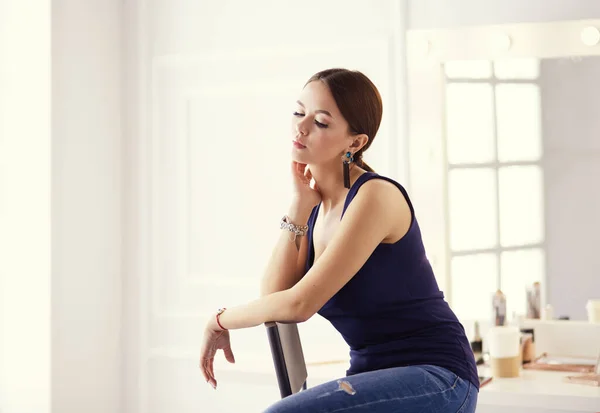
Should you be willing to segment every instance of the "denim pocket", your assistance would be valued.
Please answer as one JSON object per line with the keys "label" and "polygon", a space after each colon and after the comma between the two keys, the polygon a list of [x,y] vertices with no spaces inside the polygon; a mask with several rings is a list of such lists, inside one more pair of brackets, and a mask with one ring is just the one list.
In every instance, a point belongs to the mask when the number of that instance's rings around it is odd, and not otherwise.
{"label": "denim pocket", "polygon": [[421,366],[421,368],[428,377],[431,383],[436,387],[439,392],[443,392],[454,389],[457,385],[461,379],[458,375],[444,368],[438,366],[428,365]]}

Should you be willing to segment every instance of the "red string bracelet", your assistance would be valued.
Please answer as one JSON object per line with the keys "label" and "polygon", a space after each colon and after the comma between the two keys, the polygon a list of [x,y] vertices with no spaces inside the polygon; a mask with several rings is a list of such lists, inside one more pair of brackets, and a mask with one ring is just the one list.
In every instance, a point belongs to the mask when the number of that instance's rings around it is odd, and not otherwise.
{"label": "red string bracelet", "polygon": [[216,315],[216,321],[218,325],[223,331],[228,330],[222,326],[219,319],[220,315],[226,310],[226,308],[223,308],[219,309]]}

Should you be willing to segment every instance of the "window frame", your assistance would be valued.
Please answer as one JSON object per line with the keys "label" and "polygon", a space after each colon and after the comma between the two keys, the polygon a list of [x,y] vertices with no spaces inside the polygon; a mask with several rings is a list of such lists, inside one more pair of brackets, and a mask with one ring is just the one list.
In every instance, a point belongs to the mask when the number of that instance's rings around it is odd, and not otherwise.
{"label": "window frame", "polygon": [[[545,235],[543,233],[541,242],[528,242],[518,245],[506,246],[502,244],[500,170],[506,167],[520,166],[539,167],[542,177],[540,190],[543,194],[544,164],[544,155],[542,150],[536,160],[516,160],[500,161],[499,156],[499,139],[497,93],[497,85],[522,84],[537,86],[538,91],[541,87],[539,76],[535,78],[513,78],[501,79],[496,76],[496,61],[489,59],[490,69],[489,77],[470,77],[466,76],[456,77],[448,76],[445,69],[443,78],[444,92],[450,85],[459,84],[485,84],[491,86],[492,134],[492,142],[493,160],[486,162],[450,162],[448,147],[448,129],[444,129],[444,154],[446,169],[443,185],[447,202],[445,206],[446,220],[449,233],[451,228],[450,203],[452,196],[450,185],[450,177],[451,171],[462,170],[492,170],[495,178],[495,184],[494,197],[496,213],[495,246],[484,248],[454,249],[449,240],[448,245],[448,259],[450,263],[448,267],[449,291],[451,297],[454,284],[453,261],[456,257],[467,257],[482,254],[493,254],[496,261],[496,269],[495,280],[497,289],[503,290],[503,276],[502,259],[503,253],[508,252],[534,250],[541,250],[542,254],[546,254]],[[540,283],[546,279],[545,267],[542,271]],[[448,111],[444,110],[445,117],[444,122],[448,122]],[[469,314],[469,318],[478,318],[476,314]],[[546,212],[542,203],[542,216]],[[443,103],[447,108],[447,100],[443,99]],[[450,305],[453,305],[451,298]],[[539,112],[541,117],[541,107]]]}

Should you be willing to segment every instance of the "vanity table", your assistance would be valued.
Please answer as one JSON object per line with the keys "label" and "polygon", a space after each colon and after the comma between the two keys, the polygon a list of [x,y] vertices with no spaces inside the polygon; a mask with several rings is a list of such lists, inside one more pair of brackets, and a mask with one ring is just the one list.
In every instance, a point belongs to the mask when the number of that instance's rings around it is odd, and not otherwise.
{"label": "vanity table", "polygon": [[[564,413],[568,412],[585,413],[591,413],[600,412],[600,387],[565,382],[564,377],[573,373],[547,371],[523,370],[518,378],[494,378],[480,389],[477,409],[477,413]],[[480,368],[480,375],[485,376],[490,375],[488,368]]]}

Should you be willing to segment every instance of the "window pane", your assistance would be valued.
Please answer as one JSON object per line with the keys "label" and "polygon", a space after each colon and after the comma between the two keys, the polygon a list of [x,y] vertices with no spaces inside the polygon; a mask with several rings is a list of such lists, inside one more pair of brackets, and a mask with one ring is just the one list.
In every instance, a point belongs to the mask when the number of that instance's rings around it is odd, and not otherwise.
{"label": "window pane", "polygon": [[492,74],[492,66],[490,61],[484,60],[471,60],[467,61],[449,61],[444,64],[445,75],[449,78],[454,78],[477,79],[490,78]]}
{"label": "window pane", "polygon": [[538,86],[533,84],[501,84],[496,87],[497,122],[498,140],[498,161],[538,160],[541,156],[542,151],[540,90]]}
{"label": "window pane", "polygon": [[480,163],[493,161],[495,157],[494,143],[493,100],[493,90],[491,85],[484,84],[449,83],[446,89],[446,117],[448,162],[453,163]]}
{"label": "window pane", "polygon": [[544,234],[543,177],[540,166],[514,166],[499,168],[500,240],[502,246],[515,246],[542,242]]}
{"label": "window pane", "polygon": [[540,63],[538,59],[532,58],[525,58],[521,59],[510,59],[495,61],[494,64],[494,70],[495,76],[499,79],[538,79],[540,72]]}
{"label": "window pane", "polygon": [[452,258],[451,275],[451,306],[460,320],[490,318],[492,313],[491,306],[491,298],[497,288],[498,271],[497,264],[497,256],[494,254],[478,254],[455,257]]}
{"label": "window pane", "polygon": [[544,252],[540,249],[532,249],[530,250],[522,250],[503,252],[501,256],[501,288],[507,298],[507,317],[512,317],[513,312],[520,314],[526,314],[526,290],[535,282],[543,282],[545,268],[544,259]]}
{"label": "window pane", "polygon": [[497,207],[495,169],[454,169],[449,172],[449,189],[450,239],[453,251],[496,247],[497,243]]}

